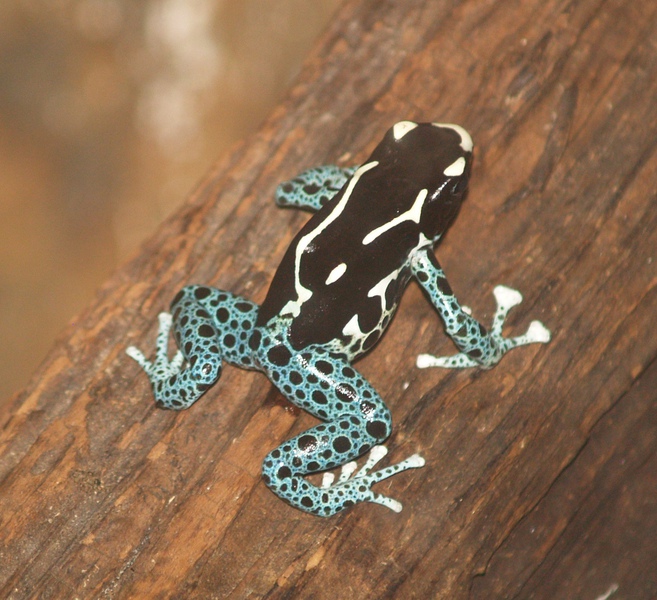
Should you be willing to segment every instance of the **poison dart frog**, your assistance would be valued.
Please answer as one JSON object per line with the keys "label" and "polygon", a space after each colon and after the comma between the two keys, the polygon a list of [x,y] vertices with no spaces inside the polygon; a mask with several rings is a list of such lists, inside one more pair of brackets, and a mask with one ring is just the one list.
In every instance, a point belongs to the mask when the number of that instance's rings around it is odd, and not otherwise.
{"label": "poison dart frog", "polygon": [[[181,290],[172,301],[170,313],[160,313],[156,355],[152,363],[134,346],[126,352],[141,365],[151,381],[158,406],[177,410],[190,407],[220,377],[223,361],[242,368],[261,370],[289,401],[315,416],[322,423],[284,442],[266,456],[262,468],[263,480],[274,493],[298,509],[320,516],[330,516],[360,502],[374,502],[400,512],[402,504],[371,489],[374,484],[400,472],[425,465],[419,453],[391,466],[373,469],[387,452],[382,444],[391,433],[391,414],[381,396],[351,364],[376,344],[392,319],[406,285],[412,277],[419,283],[444,322],[446,331],[461,352],[449,357],[418,356],[417,367],[493,367],[507,351],[521,345],[550,340],[549,330],[535,320],[523,336],[504,338],[501,331],[508,311],[523,300],[519,292],[503,286],[495,287],[496,311],[489,331],[470,315],[470,311],[459,304],[432,249],[456,217],[467,187],[471,167],[473,144],[470,135],[459,125],[402,121],[392,126],[364,164],[350,168],[323,166],[310,169],[276,189],[277,205],[315,211],[288,247],[261,306],[229,292],[201,285],[190,285]],[[166,353],[170,328],[180,350],[171,361]],[[323,482],[316,486],[304,476],[325,471]],[[355,459],[369,451],[368,461],[357,471]],[[343,467],[337,481],[328,470]]]}

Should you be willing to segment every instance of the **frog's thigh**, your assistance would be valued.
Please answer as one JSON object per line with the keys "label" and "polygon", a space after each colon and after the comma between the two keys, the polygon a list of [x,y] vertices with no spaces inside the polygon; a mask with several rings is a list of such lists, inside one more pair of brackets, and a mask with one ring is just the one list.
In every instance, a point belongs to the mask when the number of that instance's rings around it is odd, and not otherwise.
{"label": "frog's thigh", "polygon": [[313,346],[298,352],[287,345],[273,342],[268,339],[266,331],[257,329],[252,339],[261,365],[270,379],[291,402],[324,421],[331,421],[344,414],[364,416],[373,423],[371,427],[378,439],[389,428],[390,414],[381,397],[363,376],[342,356],[329,352],[321,346]]}
{"label": "frog's thigh", "polygon": [[363,376],[359,373],[343,358],[317,347],[296,353],[286,345],[278,344],[270,347],[264,346],[259,355],[261,364],[279,390],[293,403],[326,422],[283,445],[280,450],[286,454],[297,472],[302,474],[339,466],[366,452],[374,445],[383,442],[391,433],[391,417],[390,412],[379,395]]}
{"label": "frog's thigh", "polygon": [[174,336],[178,345],[188,362],[214,357],[218,360],[224,359],[229,363],[248,368],[253,366],[253,362],[248,344],[248,340],[253,331],[259,307],[254,303],[229,292],[205,286],[192,285],[182,289],[173,300],[171,306]]}

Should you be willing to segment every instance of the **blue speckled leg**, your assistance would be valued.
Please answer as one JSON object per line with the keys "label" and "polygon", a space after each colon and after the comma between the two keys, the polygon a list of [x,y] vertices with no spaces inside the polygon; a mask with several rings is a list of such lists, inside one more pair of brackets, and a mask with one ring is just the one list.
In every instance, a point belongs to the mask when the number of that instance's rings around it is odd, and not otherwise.
{"label": "blue speckled leg", "polygon": [[461,306],[454,295],[443,271],[434,255],[432,250],[422,250],[414,258],[412,264],[413,273],[421,285],[429,295],[433,304],[438,311],[443,321],[447,332],[461,352],[455,355],[446,357],[437,357],[425,354],[418,356],[417,366],[421,368],[436,366],[448,368],[457,368],[478,366],[488,368],[493,366],[512,348],[531,343],[547,343],[550,338],[550,332],[538,321],[533,321],[525,335],[509,338],[502,337],[502,330],[505,319],[510,309],[522,301],[521,293],[504,286],[497,286],[494,290],[497,306],[490,333]]}
{"label": "blue speckled leg", "polygon": [[[258,309],[256,304],[227,292],[204,286],[188,286],[179,292],[171,304],[172,314],[161,313],[156,355],[154,362],[147,360],[142,352],[133,346],[125,351],[142,366],[151,381],[156,401],[160,407],[180,410],[190,406],[221,376],[222,358],[231,363],[244,368],[254,368],[247,340],[253,331]],[[175,339],[180,350],[171,362],[168,357],[168,335],[172,325]]]}
{"label": "blue speckled leg", "polygon": [[293,207],[314,210],[318,210],[332,197],[336,194],[353,174],[358,167],[342,168],[332,165],[325,165],[306,170],[293,179],[279,185],[275,193],[276,203],[282,207]]}
{"label": "blue speckled leg", "polygon": [[[425,460],[415,455],[395,465],[370,473],[375,463],[385,455],[386,449],[378,445],[389,436],[391,429],[390,412],[372,386],[341,356],[331,354],[321,347],[311,347],[297,354],[289,345],[271,340],[262,331],[262,338],[253,341],[260,345],[259,360],[263,368],[280,390],[292,402],[325,422],[287,441],[270,453],[263,462],[263,477],[266,484],[280,497],[299,509],[320,516],[330,516],[359,502],[372,502],[384,505],[396,511],[402,510],[400,503],[370,490],[375,483],[406,469],[423,466]],[[333,483],[333,476],[327,473],[321,486],[316,486],[305,480],[304,475],[327,470],[343,465],[343,472],[337,483]],[[370,460],[354,477],[355,463],[350,462],[371,449]]]}

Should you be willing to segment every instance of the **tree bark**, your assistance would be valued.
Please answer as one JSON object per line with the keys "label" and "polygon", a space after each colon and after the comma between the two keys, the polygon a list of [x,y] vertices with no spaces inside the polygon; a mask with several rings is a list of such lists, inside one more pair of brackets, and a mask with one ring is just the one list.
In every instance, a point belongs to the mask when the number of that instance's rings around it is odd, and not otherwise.
{"label": "tree bark", "polygon": [[[65,330],[27,388],[14,398],[2,419],[0,443],[0,596],[10,598],[594,598],[617,591],[619,599],[657,596],[657,420],[656,249],[657,3],[621,0],[421,1],[387,2],[364,0],[346,3],[316,47],[285,101],[253,136],[217,164],[183,206],[100,291],[95,302]],[[523,332],[533,318],[541,319],[553,333],[552,343],[515,349],[491,371],[416,370],[416,354],[454,352],[436,315],[417,286],[410,286],[387,336],[358,366],[387,401],[395,420],[389,462],[420,452],[428,465],[379,484],[379,490],[404,502],[401,514],[366,503],[327,520],[290,508],[270,493],[260,480],[260,462],[272,448],[316,422],[290,406],[261,374],[226,368],[220,382],[189,410],[181,413],[155,409],[147,377],[124,353],[128,345],[153,348],[158,314],[185,283],[207,283],[261,301],[283,252],[307,215],[273,206],[275,185],[312,165],[362,161],[391,124],[403,119],[460,123],[474,135],[476,157],[469,195],[454,227],[436,251],[455,291],[485,324],[492,317],[492,288],[499,282],[521,290],[526,300],[511,313],[508,332]]]}

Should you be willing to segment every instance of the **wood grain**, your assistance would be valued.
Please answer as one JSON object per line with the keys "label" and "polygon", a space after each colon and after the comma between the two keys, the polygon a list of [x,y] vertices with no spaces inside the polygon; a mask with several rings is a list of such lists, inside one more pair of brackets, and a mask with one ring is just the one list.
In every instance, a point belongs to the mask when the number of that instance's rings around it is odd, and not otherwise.
{"label": "wood grain", "polygon": [[[657,543],[654,539],[657,490],[656,249],[657,3],[620,0],[435,1],[363,1],[347,2],[316,47],[287,98],[255,134],[217,164],[177,213],[99,292],[96,301],[65,330],[31,382],[0,418],[0,596],[10,598],[593,598],[617,589],[613,598],[651,598],[657,596]],[[380,484],[380,489],[405,503],[399,516],[379,506],[362,505],[327,521],[301,513],[280,502],[260,481],[260,461],[271,448],[314,423],[309,416],[291,408],[262,375],[226,368],[220,382],[193,408],[181,414],[155,409],[146,376],[123,353],[131,343],[148,349],[154,342],[157,316],[183,284],[204,282],[262,301],[277,262],[307,215],[275,208],[271,197],[277,183],[316,163],[361,161],[391,123],[401,119],[458,122],[475,137],[476,158],[469,196],[456,223],[437,252],[457,294],[484,321],[491,318],[493,285],[503,283],[522,290],[526,301],[512,313],[508,331],[522,331],[538,317],[554,332],[551,344],[515,350],[491,371],[417,371],[413,363],[418,352],[451,353],[437,316],[416,286],[410,286],[386,338],[358,366],[392,407],[396,430],[388,443],[391,461],[421,451],[428,465]]]}

